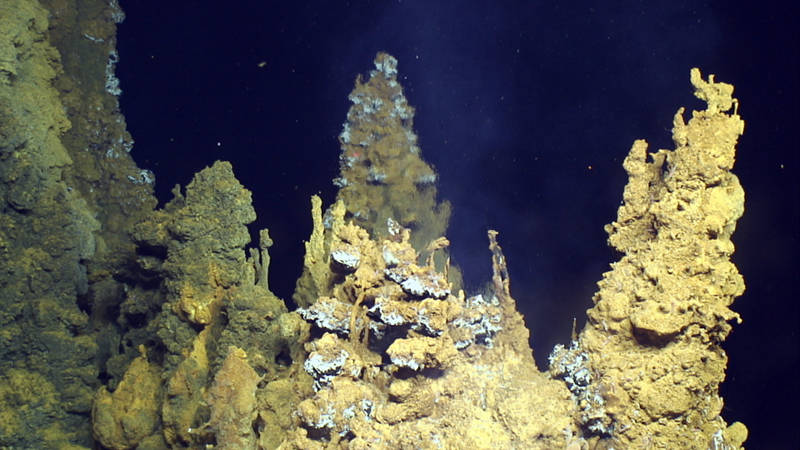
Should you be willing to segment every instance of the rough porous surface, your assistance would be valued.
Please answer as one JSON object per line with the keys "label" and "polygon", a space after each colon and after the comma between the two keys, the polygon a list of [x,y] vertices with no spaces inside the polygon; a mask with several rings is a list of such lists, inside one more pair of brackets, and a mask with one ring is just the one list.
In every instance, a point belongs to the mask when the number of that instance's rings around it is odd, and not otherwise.
{"label": "rough porous surface", "polygon": [[436,173],[422,158],[413,127],[414,109],[406,100],[402,87],[397,80],[399,62],[389,54],[379,52],[374,61],[375,69],[371,71],[366,82],[359,76],[349,97],[352,104],[339,137],[342,151],[340,155],[340,176],[333,181],[340,188],[337,198],[343,201],[347,211],[346,217],[364,228],[374,237],[381,238],[387,234],[386,223],[388,219],[396,220],[401,226],[413,229],[412,244],[420,251],[423,244],[444,234],[450,214],[450,204],[446,202],[438,203],[436,197]]}
{"label": "rough porous surface", "polygon": [[95,360],[98,349],[87,315],[79,306],[90,290],[86,263],[96,254],[97,244],[94,233],[101,227],[87,203],[64,179],[74,163],[60,139],[71,126],[53,82],[62,70],[59,53],[48,41],[48,11],[34,1],[9,0],[0,3],[0,268],[0,432],[0,447],[49,448],[92,444],[88,420],[93,392],[99,385]]}
{"label": "rough porous surface", "polygon": [[[307,344],[306,370],[315,380],[315,394],[299,404],[297,426],[280,448],[310,449],[315,448],[560,448],[579,443],[579,430],[572,421],[576,406],[564,384],[538,371],[527,343],[529,335],[509,293],[509,282],[502,252],[491,231],[490,239],[494,270],[494,293],[492,299],[465,298],[463,291],[454,296],[448,289],[447,274],[437,272],[432,265],[417,265],[418,255],[409,241],[409,229],[401,229],[380,243],[370,239],[367,232],[353,223],[335,227],[336,241],[362,256],[357,268],[333,284],[329,294],[299,313],[314,323],[321,337]],[[492,326],[480,325],[485,318]],[[340,223],[342,217],[333,217],[335,223]]]}
{"label": "rough porous surface", "polygon": [[588,311],[589,322],[575,346],[589,356],[587,365],[595,374],[589,388],[602,397],[595,409],[602,409],[602,421],[593,434],[623,447],[739,448],[744,438],[740,424],[728,429],[720,414],[723,403],[717,391],[724,378],[727,358],[720,345],[731,329],[730,321],[740,317],[728,307],[744,290],[743,279],[729,259],[735,248],[729,239],[744,208],[744,193],[736,177],[730,171],[734,163],[735,145],[745,125],[737,113],[731,85],[702,80],[698,69],[693,69],[690,76],[698,97],[709,103],[705,111],[694,111],[688,125],[683,120],[683,107],[675,114],[673,132],[675,150],[663,150],[647,155],[645,140],[636,141],[623,164],[630,177],[616,221],[606,227],[610,244],[624,255],[605,275],[594,298],[595,306]]}
{"label": "rough porous surface", "polygon": [[203,170],[163,208],[153,211],[152,173],[138,169],[128,153],[133,146],[117,103],[115,28],[124,16],[115,1],[6,0],[0,4],[0,273],[0,447],[17,448],[432,448],[686,448],[739,449],[747,436],[745,425],[724,423],[718,390],[727,362],[721,345],[738,316],[729,307],[745,286],[731,260],[734,225],[743,212],[744,193],[733,173],[734,147],[743,127],[731,86],[690,72],[696,95],[709,105],[686,122],[681,108],[672,122],[675,148],[648,154],[646,142],[637,140],[623,164],[630,177],[616,221],[607,226],[610,244],[623,255],[600,282],[585,330],[552,352],[548,371],[536,368],[523,319],[516,310],[504,257],[495,232],[489,232],[489,255],[493,268],[491,288],[479,295],[464,294],[457,269],[449,264],[445,234],[450,205],[436,200],[436,173],[422,160],[413,127],[413,113],[397,80],[397,60],[380,52],[366,82],[358,78],[342,133],[338,200],[325,210],[319,197],[312,198],[312,229],[294,299],[300,309],[292,311],[268,289],[270,234],[264,229],[254,249],[246,226],[255,219],[250,193],[236,180],[231,164],[218,161]]}

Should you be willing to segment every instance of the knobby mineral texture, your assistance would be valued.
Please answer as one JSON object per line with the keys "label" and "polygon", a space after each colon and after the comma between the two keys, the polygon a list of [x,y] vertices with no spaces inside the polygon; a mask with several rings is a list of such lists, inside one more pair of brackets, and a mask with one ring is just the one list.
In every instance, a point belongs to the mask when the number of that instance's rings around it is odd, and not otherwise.
{"label": "knobby mineral texture", "polygon": [[[247,259],[244,249],[249,240],[246,224],[255,219],[250,193],[235,179],[230,163],[218,162],[198,173],[183,193],[178,186],[174,191],[175,198],[162,209],[153,212],[133,227],[132,235],[138,247],[140,269],[159,282],[157,292],[161,293],[161,310],[144,326],[151,343],[142,356],[158,373],[156,408],[143,410],[136,416],[145,423],[151,419],[161,426],[148,435],[129,431],[131,421],[113,419],[125,416],[130,406],[125,395],[116,395],[139,365],[131,364],[116,391],[111,395],[101,389],[95,402],[94,417],[105,419],[95,421],[94,432],[103,445],[110,448],[128,448],[143,444],[146,448],[198,446],[214,443],[226,448],[275,448],[290,428],[291,410],[310,392],[312,380],[302,369],[310,326],[296,313],[288,312],[284,303],[266,288],[267,241]],[[131,291],[142,292],[149,288],[133,285]],[[262,231],[261,238],[269,240],[268,233]]]}
{"label": "knobby mineral texture", "polygon": [[583,411],[581,422],[594,428],[596,436],[605,436],[623,448],[663,447],[668,448],[739,448],[747,434],[741,423],[727,428],[720,414],[723,403],[717,390],[724,378],[727,358],[720,345],[731,329],[729,321],[741,319],[728,307],[744,290],[743,279],[729,259],[735,248],[729,239],[744,208],[744,193],[736,176],[730,172],[734,163],[735,145],[745,125],[737,114],[732,85],[715,82],[713,74],[704,82],[698,69],[691,69],[691,81],[697,97],[709,103],[705,111],[694,111],[688,125],[683,121],[684,109],[680,108],[673,118],[674,150],[663,150],[647,155],[647,142],[638,139],[623,164],[629,176],[617,220],[606,227],[610,244],[624,255],[604,276],[594,297],[595,306],[588,311],[589,322],[573,347],[588,355],[586,366],[594,374],[582,389],[599,398]]}
{"label": "knobby mineral texture", "polygon": [[417,265],[418,255],[409,241],[409,229],[386,231],[390,238],[377,242],[353,222],[337,228],[337,240],[352,254],[360,255],[358,267],[335,281],[329,295],[299,312],[314,323],[323,335],[307,345],[306,371],[315,378],[315,394],[300,403],[297,413],[299,421],[282,448],[561,448],[580,441],[580,430],[571,418],[577,413],[570,392],[563,383],[537,371],[528,342],[528,332],[511,298],[504,258],[492,232],[490,238],[494,269],[494,293],[489,300],[477,296],[467,299],[462,291],[450,293],[447,274],[436,271],[432,264]]}
{"label": "knobby mineral texture", "polygon": [[386,221],[391,218],[403,226],[416,229],[411,241],[416,247],[444,234],[450,214],[449,202],[437,203],[435,183],[437,175],[421,157],[416,135],[413,129],[414,108],[409,105],[397,80],[397,59],[385,53],[379,53],[374,60],[375,69],[370,72],[367,82],[358,77],[349,98],[352,103],[339,138],[342,150],[340,157],[340,176],[333,181],[340,188],[337,198],[343,200],[348,216],[373,236],[380,239],[386,235]]}
{"label": "knobby mineral texture", "polygon": [[106,379],[111,390],[120,383],[126,367],[139,355],[137,348],[146,338],[124,345],[114,315],[124,297],[125,286],[120,280],[136,250],[125,230],[157,202],[152,195],[152,174],[136,167],[128,152],[133,144],[119,109],[113,66],[116,61],[116,25],[123,17],[115,1],[99,0],[66,1],[8,0],[0,1],[0,268],[0,383],[4,388],[0,398],[0,448],[63,448],[93,446],[92,427],[88,419],[94,392]]}
{"label": "knobby mineral texture", "polygon": [[537,369],[522,317],[516,310],[505,260],[495,232],[488,232],[493,288],[481,295],[466,295],[447,256],[449,204],[436,202],[435,173],[422,159],[413,126],[413,113],[397,80],[397,60],[380,52],[367,82],[357,80],[342,133],[338,200],[324,212],[320,198],[311,199],[313,228],[294,299],[300,309],[292,311],[268,289],[269,233],[263,229],[257,249],[245,250],[250,240],[246,225],[255,219],[250,193],[235,179],[231,164],[220,161],[203,170],[163,208],[152,212],[151,173],[137,170],[127,152],[132,144],[116,102],[114,25],[124,17],[114,1],[57,2],[9,0],[0,5],[0,262],[5,270],[0,285],[0,446],[18,448],[297,448],[691,448],[738,449],[747,437],[744,425],[724,423],[718,391],[727,359],[720,346],[739,316],[728,308],[745,287],[731,260],[734,225],[743,212],[743,192],[732,170],[735,144],[743,129],[732,87],[690,72],[697,96],[709,104],[685,123],[683,108],[674,117],[674,149],[648,154],[645,141],[637,141],[623,164],[630,177],[616,221],[607,226],[610,244],[624,255],[601,280],[585,329],[567,346],[556,346],[547,371]]}
{"label": "knobby mineral texture", "polygon": [[58,448],[76,444],[91,445],[91,429],[86,418],[91,410],[93,393],[99,386],[96,358],[98,347],[89,319],[79,305],[89,294],[88,261],[96,257],[99,243],[95,236],[101,226],[90,206],[67,180],[79,169],[61,139],[72,126],[55,81],[64,74],[60,55],[49,39],[50,13],[35,1],[8,0],[0,3],[0,269],[0,408],[0,447],[33,448]]}

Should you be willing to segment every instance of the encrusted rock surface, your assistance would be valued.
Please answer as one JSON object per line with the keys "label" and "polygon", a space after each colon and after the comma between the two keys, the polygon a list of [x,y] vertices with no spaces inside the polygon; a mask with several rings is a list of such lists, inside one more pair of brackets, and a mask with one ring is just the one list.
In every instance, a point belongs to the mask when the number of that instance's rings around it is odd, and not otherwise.
{"label": "encrusted rock surface", "polygon": [[[336,280],[317,302],[299,312],[323,335],[305,346],[309,352],[304,369],[314,378],[315,395],[299,403],[297,426],[281,448],[445,448],[455,445],[467,448],[560,448],[579,441],[579,429],[570,421],[576,409],[566,385],[539,372],[527,344],[528,334],[510,296],[505,262],[494,233],[490,234],[496,295],[487,303],[480,295],[466,299],[463,293],[451,295],[446,274],[438,272],[432,265],[418,266],[418,255],[409,241],[409,230],[395,229],[379,244],[354,223],[333,226],[327,241],[345,244],[364,257],[356,271]],[[333,223],[342,224],[343,209],[334,207]],[[407,287],[409,278],[415,280],[415,289]]]}
{"label": "encrusted rock surface", "polygon": [[734,163],[735,145],[745,126],[737,112],[732,85],[715,82],[712,74],[706,82],[696,68],[690,73],[696,96],[708,102],[707,110],[694,111],[688,124],[684,122],[684,108],[679,109],[673,119],[674,150],[660,150],[648,156],[646,141],[636,141],[623,165],[630,176],[616,220],[606,227],[610,244],[624,255],[600,281],[594,307],[588,311],[589,322],[576,344],[588,355],[587,365],[595,374],[591,387],[604,396],[600,406],[611,418],[596,434],[611,436],[612,441],[624,448],[660,447],[671,448],[739,448],[744,440],[741,423],[729,428],[720,415],[723,403],[718,387],[724,378],[727,358],[721,344],[731,329],[729,322],[740,317],[728,307],[744,290],[743,279],[729,259],[734,249],[730,239],[744,208],[744,193],[736,176],[730,172]]}
{"label": "encrusted rock surface", "polygon": [[487,293],[466,296],[457,269],[449,264],[445,234],[450,204],[436,201],[436,173],[422,160],[413,127],[413,113],[397,80],[397,60],[379,52],[368,80],[357,79],[342,133],[338,200],[324,212],[320,198],[312,198],[313,229],[294,299],[300,310],[293,312],[268,289],[269,233],[263,229],[258,247],[245,251],[250,239],[246,225],[256,219],[249,192],[234,177],[231,164],[220,161],[203,170],[163,208],[153,211],[152,173],[136,168],[127,153],[133,145],[118,110],[114,30],[123,16],[115,2],[83,1],[92,18],[81,17],[72,3],[9,0],[0,7],[0,98],[0,262],[5,270],[0,285],[0,446],[27,448],[201,448],[572,448],[740,448],[748,432],[742,423],[725,424],[718,390],[727,360],[721,345],[738,315],[728,308],[745,287],[731,260],[734,225],[743,212],[743,192],[732,170],[736,142],[743,129],[729,85],[691,73],[691,82],[708,106],[685,123],[682,108],[673,118],[675,149],[647,154],[647,143],[637,140],[623,164],[630,177],[616,221],[607,226],[610,244],[624,255],[601,280],[586,327],[568,347],[557,346],[544,373],[536,368],[522,316],[516,310],[505,260],[494,231],[488,232],[493,281]]}

